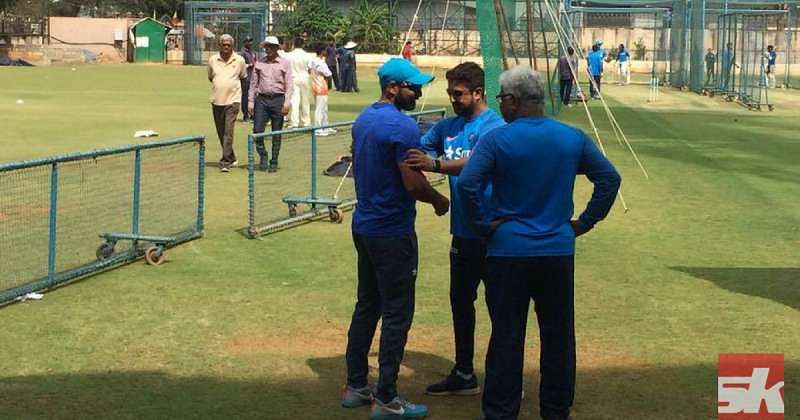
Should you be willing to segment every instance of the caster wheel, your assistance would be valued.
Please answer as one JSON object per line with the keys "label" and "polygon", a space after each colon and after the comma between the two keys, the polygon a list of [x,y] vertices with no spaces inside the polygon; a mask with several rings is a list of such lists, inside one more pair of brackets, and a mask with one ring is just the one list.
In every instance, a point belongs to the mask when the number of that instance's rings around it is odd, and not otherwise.
{"label": "caster wheel", "polygon": [[344,218],[343,211],[337,208],[329,208],[329,218],[331,222],[337,224],[341,224]]}
{"label": "caster wheel", "polygon": [[105,242],[99,246],[96,251],[96,256],[98,261],[102,261],[108,259],[114,252],[114,244],[109,242]]}
{"label": "caster wheel", "polygon": [[297,216],[297,206],[294,204],[290,204],[288,208],[289,217],[293,218]]}
{"label": "caster wheel", "polygon": [[146,262],[150,265],[156,266],[161,264],[165,259],[166,253],[162,247],[158,246],[152,246],[147,248],[145,252],[145,258]]}

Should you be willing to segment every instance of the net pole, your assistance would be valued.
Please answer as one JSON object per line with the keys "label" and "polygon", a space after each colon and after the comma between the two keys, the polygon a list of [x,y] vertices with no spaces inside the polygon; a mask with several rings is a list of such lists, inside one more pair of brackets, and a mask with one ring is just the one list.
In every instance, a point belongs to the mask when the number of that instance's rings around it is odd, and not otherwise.
{"label": "net pole", "polygon": [[544,24],[545,23],[541,5],[541,1],[537,2],[538,10],[540,17],[540,28],[543,39],[546,65],[547,83],[551,105],[551,113],[555,115],[555,102],[553,96],[552,86],[551,81],[551,76],[549,56],[549,49],[546,35],[545,31]]}
{"label": "net pole", "polygon": [[533,15],[532,6],[532,0],[526,0],[527,34],[527,49],[529,60],[529,66],[535,70],[538,70],[538,65],[537,60],[535,56],[535,51],[533,36],[533,22],[532,13]]}

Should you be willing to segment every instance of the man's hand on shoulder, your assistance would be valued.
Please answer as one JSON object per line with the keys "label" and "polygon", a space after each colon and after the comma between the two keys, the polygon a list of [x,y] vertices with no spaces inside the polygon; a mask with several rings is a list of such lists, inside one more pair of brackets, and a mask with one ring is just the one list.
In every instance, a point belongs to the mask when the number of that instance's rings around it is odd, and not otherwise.
{"label": "man's hand on shoulder", "polygon": [[423,171],[432,172],[434,168],[434,160],[428,155],[422,151],[417,149],[411,149],[408,153],[405,162],[410,168]]}

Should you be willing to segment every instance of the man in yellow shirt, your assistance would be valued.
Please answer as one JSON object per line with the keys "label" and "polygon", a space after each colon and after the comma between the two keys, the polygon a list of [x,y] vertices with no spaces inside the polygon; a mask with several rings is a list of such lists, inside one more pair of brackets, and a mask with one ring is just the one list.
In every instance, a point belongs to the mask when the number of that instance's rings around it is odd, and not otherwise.
{"label": "man in yellow shirt", "polygon": [[234,39],[231,35],[225,34],[220,37],[219,44],[220,52],[211,57],[208,63],[208,78],[212,85],[211,103],[215,125],[222,149],[222,156],[219,163],[221,172],[229,172],[230,168],[238,164],[233,148],[234,128],[239,109],[242,94],[241,85],[241,80],[247,77],[247,67],[243,57],[233,52]]}

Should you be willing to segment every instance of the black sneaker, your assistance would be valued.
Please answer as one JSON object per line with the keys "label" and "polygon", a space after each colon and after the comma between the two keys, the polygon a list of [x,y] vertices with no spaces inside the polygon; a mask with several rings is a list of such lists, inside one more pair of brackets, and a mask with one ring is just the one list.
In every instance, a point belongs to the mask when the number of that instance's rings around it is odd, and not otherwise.
{"label": "black sneaker", "polygon": [[431,385],[426,388],[426,394],[434,396],[460,395],[464,396],[480,394],[481,389],[477,382],[477,378],[473,373],[469,379],[465,379],[458,375],[454,369],[443,381]]}
{"label": "black sneaker", "polygon": [[267,171],[269,167],[269,165],[268,161],[264,158],[262,157],[258,166],[258,170],[263,171]]}
{"label": "black sneaker", "polygon": [[267,170],[268,172],[273,173],[278,171],[279,167],[277,164],[270,164]]}

